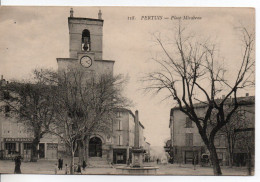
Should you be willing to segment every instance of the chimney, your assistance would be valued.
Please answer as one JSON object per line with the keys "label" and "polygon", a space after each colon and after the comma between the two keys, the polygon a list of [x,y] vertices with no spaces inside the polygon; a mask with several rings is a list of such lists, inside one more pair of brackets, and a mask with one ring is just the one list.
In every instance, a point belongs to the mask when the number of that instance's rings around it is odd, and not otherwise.
{"label": "chimney", "polygon": [[98,15],[98,19],[102,20],[100,19],[102,19],[102,14],[101,10],[99,10]]}
{"label": "chimney", "polygon": [[73,12],[74,12],[72,7],[70,10],[70,17],[73,17]]}
{"label": "chimney", "polygon": [[1,75],[1,80],[3,80],[3,75]]}
{"label": "chimney", "polygon": [[249,95],[249,93],[246,93],[246,97],[250,96]]}

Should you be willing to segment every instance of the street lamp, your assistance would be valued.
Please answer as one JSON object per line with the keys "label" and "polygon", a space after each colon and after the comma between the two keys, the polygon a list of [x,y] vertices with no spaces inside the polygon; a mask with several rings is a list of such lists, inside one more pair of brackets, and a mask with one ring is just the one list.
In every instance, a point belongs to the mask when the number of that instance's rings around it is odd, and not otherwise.
{"label": "street lamp", "polygon": [[193,160],[194,170],[196,170],[196,159],[195,150],[195,146],[193,146]]}

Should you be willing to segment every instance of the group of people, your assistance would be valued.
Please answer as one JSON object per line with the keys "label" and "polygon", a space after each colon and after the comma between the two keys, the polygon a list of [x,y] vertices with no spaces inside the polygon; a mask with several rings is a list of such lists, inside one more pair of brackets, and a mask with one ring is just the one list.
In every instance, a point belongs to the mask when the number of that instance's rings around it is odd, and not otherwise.
{"label": "group of people", "polygon": [[[62,170],[63,168],[63,159],[59,158],[58,161],[58,168],[56,163],[55,165],[55,173],[56,175],[58,170]],[[68,168],[66,163],[65,166],[65,174],[68,174]]]}
{"label": "group of people", "polygon": [[[75,163],[72,169],[73,171],[74,169],[75,174],[82,174],[81,167],[84,171],[86,167],[87,166],[85,160],[83,160],[82,167],[79,161],[78,165],[76,164]],[[63,168],[63,159],[59,158],[58,161],[58,167],[56,163],[55,165],[55,174],[57,174],[58,170],[62,170]],[[69,168],[67,164],[65,164],[65,174],[69,174]]]}
{"label": "group of people", "polygon": [[85,172],[86,165],[87,167],[85,160],[83,160],[82,165],[82,167],[79,161],[78,165],[74,164],[74,172],[77,174],[82,174],[81,167]]}
{"label": "group of people", "polygon": [[[21,161],[22,157],[20,156],[18,156],[14,158],[15,166],[14,173],[17,174],[21,174],[21,165],[22,159]],[[79,162],[77,166],[75,163],[73,169],[75,173],[76,174],[82,174],[82,173],[81,169],[85,170],[86,166],[87,167],[85,159],[84,161],[83,159],[82,166]],[[55,174],[59,173],[58,172],[58,170],[63,170],[63,159],[61,158],[58,159],[58,163],[59,164],[55,163]],[[67,164],[65,164],[65,174],[69,174],[69,168]]]}

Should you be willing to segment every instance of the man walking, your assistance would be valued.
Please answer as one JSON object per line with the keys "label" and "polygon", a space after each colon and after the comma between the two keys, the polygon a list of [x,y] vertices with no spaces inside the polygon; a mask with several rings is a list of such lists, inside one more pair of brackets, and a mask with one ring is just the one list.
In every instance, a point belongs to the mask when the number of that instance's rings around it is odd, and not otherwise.
{"label": "man walking", "polygon": [[83,165],[82,165],[84,172],[86,167],[87,166],[85,160],[83,160]]}
{"label": "man walking", "polygon": [[63,166],[63,159],[59,158],[58,163],[58,169],[61,170],[62,170]]}
{"label": "man walking", "polygon": [[63,167],[63,159],[61,159],[61,167],[60,165],[62,171]]}
{"label": "man walking", "polygon": [[58,162],[58,169],[61,170],[61,159],[59,157]]}
{"label": "man walking", "polygon": [[21,168],[20,170],[21,162],[21,156],[17,156],[17,158],[16,156],[14,160],[15,162],[15,168],[14,173],[17,174],[21,174]]}

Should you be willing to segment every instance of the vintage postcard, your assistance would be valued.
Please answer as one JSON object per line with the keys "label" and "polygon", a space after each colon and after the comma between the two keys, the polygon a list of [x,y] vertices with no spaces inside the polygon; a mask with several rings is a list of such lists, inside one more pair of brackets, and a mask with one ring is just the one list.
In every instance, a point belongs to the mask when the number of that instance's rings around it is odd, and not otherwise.
{"label": "vintage postcard", "polygon": [[37,7],[1,6],[0,11],[0,169],[0,174],[39,174],[62,175],[112,174],[121,175],[207,175],[250,176],[255,175],[255,8],[184,8],[162,7]]}

